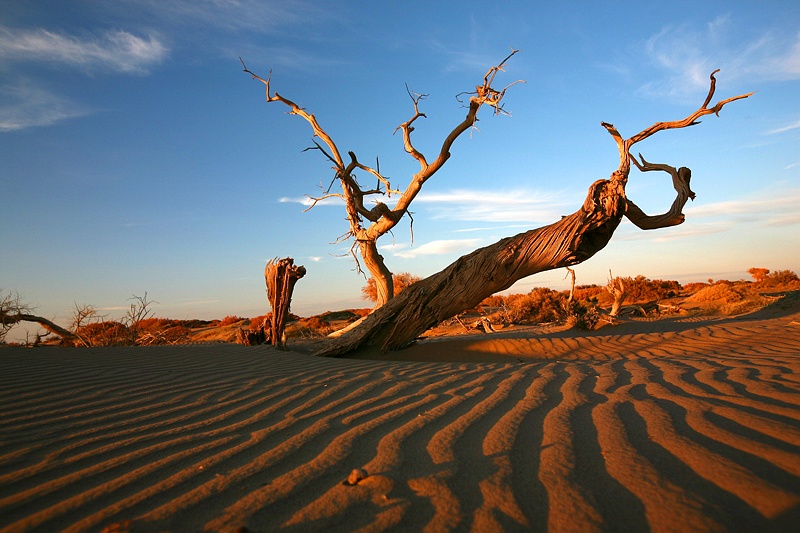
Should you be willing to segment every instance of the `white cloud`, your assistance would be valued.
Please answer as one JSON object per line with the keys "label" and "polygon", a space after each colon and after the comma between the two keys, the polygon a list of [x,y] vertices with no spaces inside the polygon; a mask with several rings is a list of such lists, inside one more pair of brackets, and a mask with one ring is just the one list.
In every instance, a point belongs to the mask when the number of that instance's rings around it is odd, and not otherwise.
{"label": "white cloud", "polygon": [[783,81],[800,79],[800,33],[789,33],[773,30],[749,37],[745,29],[736,25],[731,16],[721,16],[707,24],[703,30],[687,25],[665,28],[645,42],[645,50],[657,67],[667,71],[665,79],[642,86],[641,91],[655,97],[670,96],[680,98],[690,97],[695,98],[697,94],[708,90],[710,73],[719,67],[726,80],[747,79],[750,86],[760,81]]}
{"label": "white cloud", "polygon": [[0,61],[43,61],[69,65],[91,70],[99,68],[107,70],[129,73],[145,73],[148,67],[159,63],[165,59],[169,50],[154,34],[143,38],[122,30],[110,30],[98,35],[77,36],[41,29],[19,29],[0,26]]}
{"label": "white cloud", "polygon": [[167,19],[173,23],[198,23],[204,26],[213,26],[232,31],[246,30],[265,33],[308,26],[312,23],[328,22],[337,15],[337,9],[330,9],[326,4],[311,1],[295,0],[288,2],[280,0],[200,0],[169,2],[162,0],[137,0],[135,3],[138,9],[149,11],[157,19]]}
{"label": "white cloud", "polygon": [[37,126],[48,126],[60,121],[90,114],[90,110],[65,98],[52,93],[28,80],[23,79],[13,84],[0,86],[0,99],[3,103],[0,107],[0,132],[5,132]]}
{"label": "white cloud", "polygon": [[771,130],[765,133],[768,135],[783,133],[789,131],[800,128],[800,120],[782,127]]}
{"label": "white cloud", "polygon": [[[282,197],[278,199],[278,203],[296,203],[304,206],[308,208],[314,205],[314,200],[307,196],[302,197]],[[316,206],[343,205],[341,199],[336,197],[329,197],[316,202]]]}
{"label": "white cloud", "polygon": [[[430,192],[422,191],[412,204],[418,209],[423,206],[427,207],[430,217],[436,220],[463,221],[493,223],[552,223],[562,216],[574,212],[583,202],[583,193],[573,195],[562,192],[547,192],[523,189],[505,191],[468,189],[457,189],[448,191]],[[277,200],[281,203],[297,203],[309,208],[314,202],[308,197],[282,197]],[[319,201],[316,205],[342,205],[339,198],[334,197]]]}
{"label": "white cloud", "polygon": [[711,203],[702,205],[687,206],[685,210],[687,217],[706,218],[728,217],[745,215],[770,225],[775,219],[783,219],[787,215],[794,215],[797,211],[797,207],[800,203],[800,190],[791,190],[775,191],[773,196],[766,198],[752,198]]}
{"label": "white cloud", "polygon": [[397,257],[410,258],[427,255],[440,255],[454,253],[467,250],[472,250],[480,243],[480,239],[455,239],[453,240],[438,240],[432,241],[417,247],[409,247],[403,244],[397,245],[388,245],[380,248],[388,251]]}
{"label": "white cloud", "polygon": [[508,223],[512,222],[549,223],[559,219],[563,215],[573,212],[583,201],[573,201],[572,206],[564,192],[546,192],[520,189],[505,191],[489,191],[461,189],[434,193],[423,192],[415,201],[415,205],[430,204],[435,219]]}

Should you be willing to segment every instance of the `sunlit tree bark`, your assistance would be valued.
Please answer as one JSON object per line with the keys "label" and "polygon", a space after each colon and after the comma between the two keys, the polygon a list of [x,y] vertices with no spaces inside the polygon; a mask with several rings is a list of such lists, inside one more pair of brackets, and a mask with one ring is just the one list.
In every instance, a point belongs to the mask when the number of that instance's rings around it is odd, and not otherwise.
{"label": "sunlit tree bark", "polygon": [[[575,212],[552,224],[507,238],[462,257],[441,271],[416,283],[366,318],[358,327],[331,341],[318,351],[318,355],[335,356],[346,353],[364,344],[374,345],[384,350],[395,350],[406,346],[427,329],[465,309],[473,308],[486,297],[508,288],[518,280],[539,272],[575,265],[590,258],[607,244],[624,215],[641,229],[654,229],[681,224],[684,220],[682,209],[688,198],[695,198],[689,187],[691,172],[685,168],[677,170],[667,165],[654,165],[631,155],[630,150],[633,145],[660,131],[697,125],[700,117],[718,113],[726,103],[749,97],[752,93],[727,98],[708,108],[715,91],[715,72],[710,75],[711,83],[707,98],[700,108],[682,120],[657,123],[625,140],[611,123],[601,123],[617,144],[621,163],[608,179],[598,180],[591,185],[583,205]],[[660,170],[671,174],[677,195],[670,209],[664,215],[648,216],[626,197],[625,190],[629,175],[631,161],[643,171]]]}
{"label": "sunlit tree bark", "polygon": [[[511,54],[485,74],[482,82],[469,97],[466,116],[445,138],[435,158],[430,161],[412,142],[414,123],[426,115],[419,110],[420,101],[427,95],[409,93],[412,99],[414,111],[412,117],[396,129],[402,133],[405,150],[419,163],[420,169],[411,177],[409,186],[403,191],[392,189],[389,181],[379,170],[360,163],[353,151],[348,152],[349,161],[345,160],[332,138],[319,124],[315,116],[271,89],[271,78],[264,79],[250,71],[242,62],[245,71],[266,86],[266,98],[268,102],[279,102],[291,108],[288,113],[302,117],[311,125],[314,136],[322,142],[314,141],[314,148],[322,152],[333,163],[335,174],[334,180],[321,197],[311,197],[312,207],[322,200],[333,197],[341,198],[344,202],[350,228],[345,237],[354,239],[353,252],[357,249],[366,268],[376,283],[377,295],[376,308],[388,302],[394,295],[392,275],[377,247],[377,239],[393,229],[408,212],[409,207],[422,188],[423,184],[439,170],[451,156],[451,148],[456,139],[476,124],[478,110],[484,105],[494,108],[496,114],[504,112],[501,103],[506,91],[510,85],[501,90],[494,89],[493,85],[496,75],[503,70],[507,61],[518,52],[512,49]],[[356,178],[355,171],[360,171],[377,180],[376,189],[364,189]],[[393,207],[376,200],[370,209],[365,204],[365,199],[373,198],[377,195],[389,198],[393,195],[398,198]],[[338,180],[341,186],[341,192],[331,192],[332,185]]]}

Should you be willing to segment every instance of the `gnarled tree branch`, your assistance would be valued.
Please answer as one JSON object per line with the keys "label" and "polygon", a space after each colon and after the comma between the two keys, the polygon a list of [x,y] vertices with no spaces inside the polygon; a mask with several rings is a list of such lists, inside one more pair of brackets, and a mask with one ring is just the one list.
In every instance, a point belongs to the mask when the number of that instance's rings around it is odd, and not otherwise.
{"label": "gnarled tree branch", "polygon": [[682,210],[688,199],[694,200],[695,194],[690,188],[691,170],[685,166],[678,169],[669,165],[648,163],[640,154],[641,164],[634,155],[630,158],[642,172],[653,171],[662,171],[671,174],[673,186],[678,194],[669,211],[660,215],[648,216],[631,200],[627,198],[627,207],[625,216],[639,228],[645,230],[657,229],[681,224],[686,220]]}
{"label": "gnarled tree branch", "polygon": [[[389,180],[377,170],[359,162],[354,152],[348,152],[351,161],[346,165],[340,152],[333,140],[319,124],[314,115],[307,112],[291,100],[283,97],[271,89],[271,75],[265,80],[249,70],[240,58],[244,71],[265,85],[267,102],[280,102],[289,107],[291,114],[300,116],[310,124],[314,133],[322,142],[313,141],[317,149],[333,162],[336,179],[340,181],[350,229],[348,235],[353,237],[358,244],[365,265],[375,279],[378,289],[378,308],[393,297],[392,276],[377,248],[377,239],[393,229],[408,212],[409,206],[428,179],[436,173],[449,158],[452,145],[461,134],[475,124],[478,110],[485,104],[495,108],[496,113],[503,112],[502,101],[506,91],[512,84],[501,90],[496,90],[492,85],[497,74],[502,71],[507,61],[519,51],[513,50],[500,64],[489,69],[471,97],[466,117],[446,137],[435,160],[430,164],[423,154],[414,147],[411,138],[414,122],[425,115],[419,110],[419,103],[426,95],[410,93],[415,111],[412,117],[397,128],[403,132],[404,147],[420,164],[420,170],[413,175],[407,188],[402,192],[391,188]],[[378,179],[378,188],[366,190],[359,185],[353,173],[357,169],[366,172]],[[393,208],[378,200],[370,209],[365,204],[365,198],[377,194],[399,196]],[[329,189],[322,198],[313,198],[312,208],[322,199],[332,197]],[[362,223],[365,218],[370,223],[365,227]]]}

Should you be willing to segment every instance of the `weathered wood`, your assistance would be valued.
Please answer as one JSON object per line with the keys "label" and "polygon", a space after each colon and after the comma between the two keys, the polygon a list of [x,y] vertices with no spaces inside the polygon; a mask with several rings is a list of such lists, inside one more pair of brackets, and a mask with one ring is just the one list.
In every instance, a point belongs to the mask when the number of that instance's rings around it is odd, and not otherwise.
{"label": "weathered wood", "polygon": [[15,322],[19,322],[23,321],[30,322],[35,322],[39,324],[46,330],[62,339],[62,344],[70,346],[76,346],[81,345],[88,346],[85,340],[78,335],[64,328],[45,318],[29,314],[22,313],[12,316]]}
{"label": "weathered wood", "polygon": [[[411,118],[397,127],[396,131],[401,131],[405,150],[419,163],[419,170],[412,175],[408,187],[403,191],[391,189],[389,180],[380,173],[378,168],[373,168],[359,162],[354,152],[348,152],[350,161],[346,162],[331,136],[322,128],[314,115],[271,89],[271,74],[266,80],[251,72],[242,61],[244,71],[265,85],[267,102],[279,102],[290,108],[289,114],[296,115],[309,122],[314,134],[321,142],[314,141],[314,148],[320,151],[333,163],[335,174],[334,181],[339,180],[342,192],[331,192],[330,186],[321,197],[311,197],[312,207],[322,200],[334,197],[343,199],[350,228],[343,238],[353,238],[355,243],[351,251],[355,255],[356,246],[366,268],[376,283],[377,295],[376,308],[381,306],[394,297],[392,274],[378,251],[377,240],[383,235],[391,231],[408,212],[410,204],[416,198],[424,183],[438,171],[451,156],[451,148],[456,139],[475,125],[479,109],[484,105],[494,108],[496,114],[503,114],[502,100],[506,91],[513,83],[500,90],[493,87],[496,75],[503,70],[507,61],[519,51],[514,49],[504,60],[487,71],[481,83],[470,96],[466,114],[463,120],[455,126],[445,138],[435,158],[431,161],[413,145],[411,134],[414,130],[414,123],[425,115],[419,109],[419,103],[426,95],[409,93],[413,102],[414,112]],[[364,189],[358,182],[354,173],[358,169],[377,179],[379,185],[374,189]],[[396,196],[397,200],[392,208],[382,201],[375,201],[373,207],[368,208],[364,199],[377,195]]]}
{"label": "weathered wood", "polygon": [[622,305],[627,296],[627,292],[623,278],[618,277],[614,278],[610,270],[609,272],[609,280],[605,288],[610,293],[614,299],[609,315],[613,317],[618,315]]}
{"label": "weathered wood", "polygon": [[265,278],[267,295],[272,311],[272,318],[270,326],[269,341],[272,345],[281,347],[285,346],[285,325],[290,306],[293,289],[297,281],[307,273],[304,266],[295,266],[293,258],[287,258],[270,260],[265,267]]}
{"label": "weathered wood", "polygon": [[681,210],[687,199],[694,196],[689,187],[690,170],[668,171],[673,167],[652,165],[643,160],[641,164],[634,158],[635,164],[644,170],[660,170],[670,172],[678,195],[667,214],[652,217],[645,214],[626,197],[625,190],[630,170],[630,150],[633,145],[659,131],[695,125],[700,116],[719,112],[726,103],[748,97],[751,93],[723,100],[711,108],[706,108],[714,94],[715,80],[712,72],[709,94],[701,108],[683,120],[657,123],[625,140],[611,123],[601,123],[616,141],[620,155],[620,165],[609,178],[592,183],[582,208],[552,224],[507,238],[463,256],[440,272],[416,283],[367,317],[360,326],[323,346],[317,353],[324,356],[342,355],[364,344],[374,345],[383,350],[395,350],[406,346],[426,330],[466,309],[474,308],[486,297],[508,288],[518,280],[536,273],[574,265],[585,261],[607,245],[623,216],[627,216],[641,227],[652,229],[680,224],[685,220]]}

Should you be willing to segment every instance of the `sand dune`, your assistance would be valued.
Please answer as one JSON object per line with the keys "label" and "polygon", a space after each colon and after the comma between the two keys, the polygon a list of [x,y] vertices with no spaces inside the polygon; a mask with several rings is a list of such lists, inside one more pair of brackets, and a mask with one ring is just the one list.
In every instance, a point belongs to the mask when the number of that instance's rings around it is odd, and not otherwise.
{"label": "sand dune", "polygon": [[[786,311],[729,319],[643,322],[586,333],[570,331],[534,336],[523,332],[422,342],[397,356],[421,361],[325,359],[263,347],[207,346],[99,349],[9,348],[0,351],[0,531],[238,531],[307,530],[646,531],[795,531],[800,520],[800,314]],[[370,475],[355,485],[343,483],[354,468],[364,468]]]}

